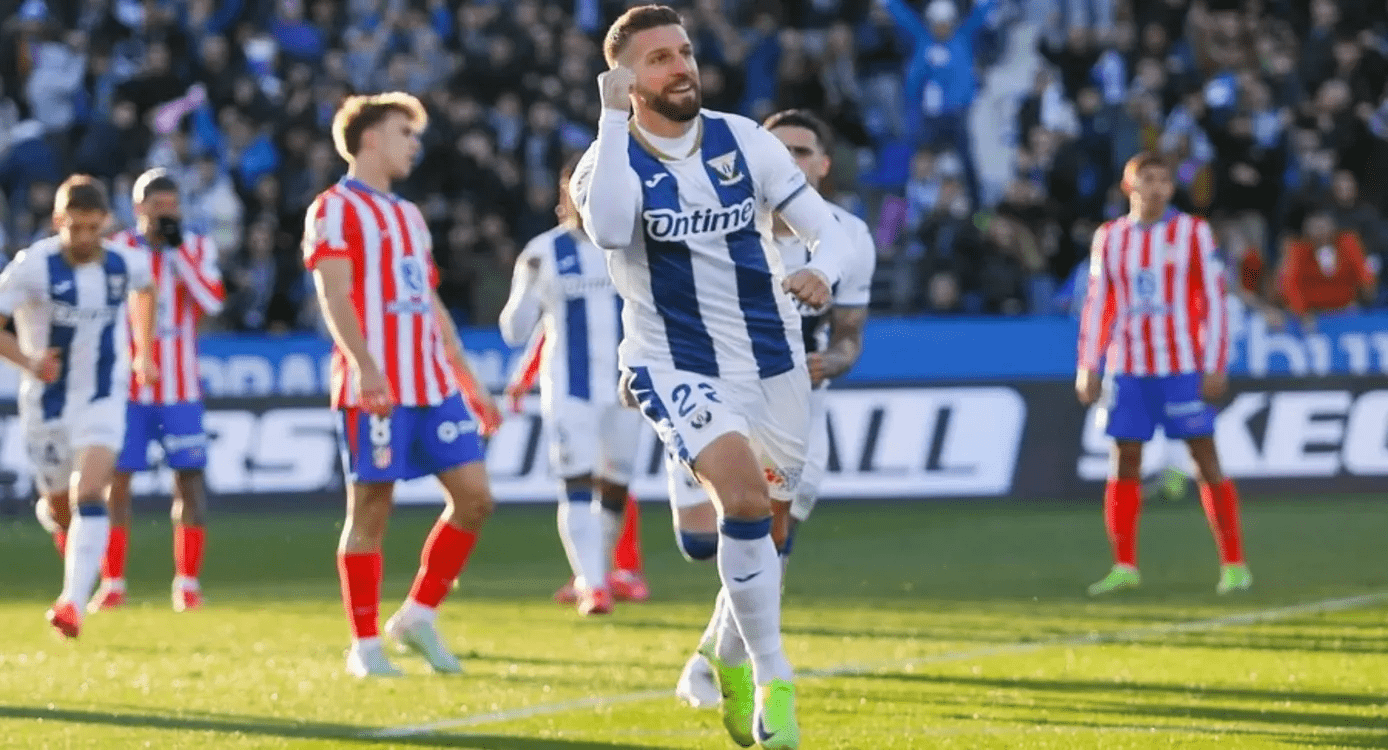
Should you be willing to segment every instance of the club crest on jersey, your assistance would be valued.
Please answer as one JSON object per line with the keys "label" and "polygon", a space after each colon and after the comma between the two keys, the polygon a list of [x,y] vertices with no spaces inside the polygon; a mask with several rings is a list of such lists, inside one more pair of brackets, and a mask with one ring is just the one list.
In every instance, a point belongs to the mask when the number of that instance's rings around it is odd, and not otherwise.
{"label": "club crest on jersey", "polygon": [[1135,279],[1135,283],[1138,296],[1144,299],[1150,299],[1156,296],[1157,288],[1156,279],[1154,273],[1149,270],[1143,270],[1138,272]]}
{"label": "club crest on jersey", "polygon": [[676,211],[668,209],[652,209],[642,213],[648,235],[652,240],[676,242],[707,234],[728,234],[746,226],[755,219],[755,203],[750,197],[733,206],[714,208],[701,208],[690,211]]}
{"label": "club crest on jersey", "polygon": [[372,451],[372,457],[374,466],[379,469],[383,469],[387,468],[391,465],[393,454],[390,446],[375,446]]}
{"label": "club crest on jersey", "polygon": [[424,270],[419,259],[411,254],[402,258],[400,262],[400,275],[402,284],[406,291],[413,297],[423,296],[426,287]]}
{"label": "club crest on jersey", "polygon": [[744,179],[744,175],[738,167],[737,159],[738,155],[737,151],[732,151],[706,160],[706,164],[719,178],[720,185],[724,187],[734,185]]}

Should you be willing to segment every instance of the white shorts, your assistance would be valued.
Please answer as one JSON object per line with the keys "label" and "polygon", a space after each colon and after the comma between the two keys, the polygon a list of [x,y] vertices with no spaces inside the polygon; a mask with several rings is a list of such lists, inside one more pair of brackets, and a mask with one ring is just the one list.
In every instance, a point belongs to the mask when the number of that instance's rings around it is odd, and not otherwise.
{"label": "white shorts", "polygon": [[72,405],[62,417],[44,421],[37,409],[21,408],[19,415],[30,459],[35,471],[34,481],[38,490],[45,495],[68,491],[75,456],[79,450],[89,447],[106,447],[118,454],[123,445],[126,410],[126,399],[105,398],[76,407]]}
{"label": "white shorts", "polygon": [[549,433],[551,468],[558,476],[564,479],[587,476],[621,485],[629,484],[633,473],[641,426],[641,412],[615,403],[604,404],[572,398],[564,398],[544,410]]}
{"label": "white shorts", "polygon": [[791,515],[799,521],[807,520],[817,502],[820,486],[827,466],[829,442],[828,423],[826,409],[826,389],[820,388],[812,391],[810,397],[810,428],[808,440],[807,456],[799,487],[792,502]]}
{"label": "white shorts", "polygon": [[698,455],[716,438],[733,431],[747,437],[762,468],[773,499],[789,501],[794,497],[805,462],[810,390],[807,372],[801,368],[766,379],[728,380],[681,371],[640,366],[625,368],[622,387],[630,392],[668,450],[691,470]]}

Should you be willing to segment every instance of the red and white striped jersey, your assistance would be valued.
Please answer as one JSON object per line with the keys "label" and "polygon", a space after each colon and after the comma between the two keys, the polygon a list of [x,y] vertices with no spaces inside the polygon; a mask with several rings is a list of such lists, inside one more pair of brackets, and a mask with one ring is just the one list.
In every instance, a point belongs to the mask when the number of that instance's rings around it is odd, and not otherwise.
{"label": "red and white striped jersey", "polygon": [[[115,245],[146,253],[152,270],[157,297],[156,337],[153,343],[152,358],[160,374],[158,382],[152,385],[141,385],[131,377],[129,395],[130,402],[144,404],[171,404],[197,401],[202,398],[197,346],[198,321],[205,315],[214,315],[221,311],[225,298],[225,292],[218,264],[218,251],[209,237],[186,233],[182,245],[176,249],[154,250],[137,230],[123,230],[110,238]],[[126,337],[131,359],[135,356],[133,337]],[[128,323],[127,330],[134,330]]]}
{"label": "red and white striped jersey", "polygon": [[1159,376],[1203,372],[1223,372],[1227,365],[1229,342],[1224,281],[1211,230],[1204,220],[1170,209],[1162,219],[1148,226],[1125,217],[1106,222],[1095,234],[1091,251],[1088,291],[1080,326],[1079,368],[1098,370],[1104,354],[1109,373],[1145,376]]}
{"label": "red and white striped jersey", "polygon": [[[431,236],[423,215],[414,204],[395,195],[382,193],[356,180],[346,178],[319,195],[308,210],[303,248],[305,266],[311,273],[324,258],[342,258],[352,261],[351,300],[370,354],[389,382],[397,403],[402,406],[437,405],[458,389],[448,362],[443,333],[433,313],[433,291],[438,283],[438,272],[433,262]],[[335,409],[359,406],[359,398],[347,355],[335,343],[332,361],[332,404]]]}

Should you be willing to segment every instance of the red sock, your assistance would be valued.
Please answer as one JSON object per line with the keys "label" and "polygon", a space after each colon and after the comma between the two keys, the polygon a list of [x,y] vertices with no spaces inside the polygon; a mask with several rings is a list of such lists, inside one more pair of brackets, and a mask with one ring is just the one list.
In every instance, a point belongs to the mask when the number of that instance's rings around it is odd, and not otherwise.
{"label": "red sock", "polygon": [[103,562],[101,575],[103,579],[123,579],[125,568],[129,531],[129,526],[113,524],[110,527],[108,546]]}
{"label": "red sock", "polygon": [[1240,564],[1244,562],[1239,519],[1239,501],[1237,489],[1232,480],[1227,478],[1218,485],[1201,484],[1199,488],[1202,503],[1223,564]]}
{"label": "red sock", "polygon": [[463,569],[477,541],[477,533],[453,526],[440,519],[435,525],[426,540],[421,553],[421,563],[409,597],[420,604],[433,608],[437,608],[445,598],[453,583]]}
{"label": "red sock", "polygon": [[53,538],[55,546],[60,558],[65,558],[65,551],[68,531],[61,529],[53,533]]}
{"label": "red sock", "polygon": [[338,565],[342,597],[352,628],[353,636],[359,639],[379,636],[378,622],[379,614],[380,591],[382,576],[382,552],[365,553],[338,553]]}
{"label": "red sock", "polygon": [[614,550],[613,556],[614,568],[639,573],[643,570],[643,562],[640,544],[640,519],[639,504],[633,496],[629,495],[625,508],[623,529]]}
{"label": "red sock", "polygon": [[1116,563],[1136,567],[1137,527],[1141,509],[1141,491],[1140,480],[1124,479],[1110,479],[1106,486],[1105,501],[1105,520]]}
{"label": "red sock", "polygon": [[200,526],[187,526],[180,524],[174,524],[174,550],[175,566],[177,575],[196,579],[199,575],[202,562],[205,536],[204,528]]}

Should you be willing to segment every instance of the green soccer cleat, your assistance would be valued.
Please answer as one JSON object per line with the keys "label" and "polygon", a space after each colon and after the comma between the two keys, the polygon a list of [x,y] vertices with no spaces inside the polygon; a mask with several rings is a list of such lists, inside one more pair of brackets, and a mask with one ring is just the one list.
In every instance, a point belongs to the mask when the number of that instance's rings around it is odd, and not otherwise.
{"label": "green soccer cleat", "polygon": [[1140,574],[1136,568],[1128,565],[1116,564],[1105,577],[1088,588],[1088,595],[1093,596],[1100,596],[1124,590],[1137,588],[1140,584]]}
{"label": "green soccer cleat", "polygon": [[1252,578],[1250,570],[1246,564],[1227,564],[1221,566],[1221,574],[1216,589],[1216,594],[1223,595],[1236,591],[1245,591],[1251,588]]}
{"label": "green soccer cleat", "polygon": [[714,677],[720,692],[723,723],[733,741],[742,747],[750,747],[756,744],[753,732],[756,693],[750,661],[730,667],[717,657],[712,646],[707,646],[699,650],[713,668]]}
{"label": "green soccer cleat", "polygon": [[795,686],[789,681],[774,678],[769,684],[757,688],[757,703],[755,729],[756,739],[763,750],[797,750],[800,745],[800,735],[795,708]]}

